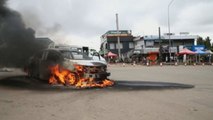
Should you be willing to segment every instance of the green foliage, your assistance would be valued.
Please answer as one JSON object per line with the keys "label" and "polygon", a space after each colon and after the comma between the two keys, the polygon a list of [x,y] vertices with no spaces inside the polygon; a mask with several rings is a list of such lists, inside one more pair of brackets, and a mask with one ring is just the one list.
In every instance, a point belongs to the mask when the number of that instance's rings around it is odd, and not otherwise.
{"label": "green foliage", "polygon": [[211,45],[211,49],[209,50],[213,51],[213,42]]}
{"label": "green foliage", "polygon": [[202,37],[198,37],[197,41],[197,45],[204,45],[204,41]]}
{"label": "green foliage", "polygon": [[213,44],[211,44],[211,39],[207,36],[205,40],[201,37],[198,37],[197,41],[197,45],[205,45],[206,49],[211,50],[213,51]]}
{"label": "green foliage", "polygon": [[205,43],[204,44],[208,50],[211,49],[212,46],[211,45],[210,41],[211,41],[209,37],[208,36],[205,40]]}

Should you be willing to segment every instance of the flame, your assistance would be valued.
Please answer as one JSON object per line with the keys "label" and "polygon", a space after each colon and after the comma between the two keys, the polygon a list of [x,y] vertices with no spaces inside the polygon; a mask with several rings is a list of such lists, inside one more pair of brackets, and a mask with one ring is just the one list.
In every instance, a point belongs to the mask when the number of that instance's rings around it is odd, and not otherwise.
{"label": "flame", "polygon": [[75,70],[73,71],[71,71],[67,69],[60,67],[60,66],[58,63],[57,65],[50,67],[51,77],[50,75],[49,82],[51,84],[61,84],[71,86],[75,86],[77,88],[82,88],[99,87],[104,87],[111,86],[115,83],[111,80],[106,79],[100,82],[96,82],[94,78],[84,78],[83,75],[84,73],[83,66],[77,65],[75,65]]}

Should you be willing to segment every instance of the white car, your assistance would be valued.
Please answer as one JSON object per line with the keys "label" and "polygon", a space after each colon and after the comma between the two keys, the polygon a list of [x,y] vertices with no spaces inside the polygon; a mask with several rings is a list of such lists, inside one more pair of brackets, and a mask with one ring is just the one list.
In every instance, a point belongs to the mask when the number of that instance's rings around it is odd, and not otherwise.
{"label": "white car", "polygon": [[[50,67],[57,65],[58,65],[64,69],[71,71],[72,73],[76,73],[76,75],[76,79],[80,78],[78,77],[89,79],[90,78],[95,79],[95,81],[101,81],[108,78],[107,77],[111,74],[107,71],[107,64],[105,60],[101,56],[97,54],[90,57],[86,55],[81,52],[75,51],[69,50],[71,49],[59,48],[54,48],[50,49],[47,49],[40,52],[36,54],[32,57],[30,59],[27,68],[28,75],[31,77],[35,77],[43,80],[47,80],[50,78],[51,74]],[[78,67],[80,66],[82,70],[83,73],[80,77],[76,72],[77,70],[76,66]]]}

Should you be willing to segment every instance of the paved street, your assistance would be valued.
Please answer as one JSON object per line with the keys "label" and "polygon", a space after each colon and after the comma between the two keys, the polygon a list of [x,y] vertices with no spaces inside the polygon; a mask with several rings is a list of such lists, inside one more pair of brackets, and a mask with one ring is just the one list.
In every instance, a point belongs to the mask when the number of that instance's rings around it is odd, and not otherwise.
{"label": "paved street", "polygon": [[[72,90],[56,89],[52,90],[42,89],[30,89],[26,87],[29,83],[25,82],[22,86],[18,82],[19,87],[18,88],[13,85],[0,84],[0,115],[2,120],[57,120],[61,119],[65,120],[69,120],[73,119],[78,120],[107,120],[111,119],[120,120],[141,120],[139,119],[148,120],[212,120],[213,116],[213,66],[162,66],[164,67],[156,66],[149,67],[143,66],[130,67],[113,66],[109,66],[109,71],[113,74],[109,77],[116,81],[120,80],[129,81],[143,81],[166,82],[189,84],[195,85],[195,88],[189,89],[164,89],[160,90],[156,89],[144,89],[140,90],[124,89],[119,90],[110,88],[104,89],[80,90]],[[1,79],[3,80],[7,76],[25,75],[20,71],[14,72],[0,72]],[[26,79],[23,76],[18,78]],[[34,85],[33,87],[38,87]]]}

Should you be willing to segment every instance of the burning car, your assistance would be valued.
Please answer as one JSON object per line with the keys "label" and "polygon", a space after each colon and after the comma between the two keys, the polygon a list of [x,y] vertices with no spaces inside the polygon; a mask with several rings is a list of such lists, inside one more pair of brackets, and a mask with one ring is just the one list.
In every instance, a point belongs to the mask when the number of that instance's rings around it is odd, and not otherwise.
{"label": "burning car", "polygon": [[111,74],[107,71],[107,65],[106,61],[102,60],[98,54],[99,60],[96,59],[96,60],[91,57],[90,57],[82,52],[76,51],[70,50],[72,49],[58,48],[51,48],[42,51],[34,55],[34,56],[30,58],[27,69],[28,76],[38,78],[42,80],[46,80],[51,84],[61,84],[70,86],[74,86],[79,88],[92,87],[102,87],[109,86],[113,85],[113,81],[112,81],[106,78]]}

